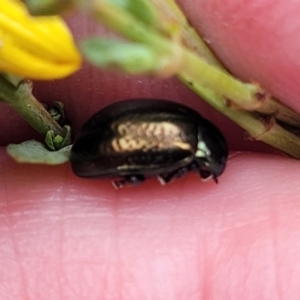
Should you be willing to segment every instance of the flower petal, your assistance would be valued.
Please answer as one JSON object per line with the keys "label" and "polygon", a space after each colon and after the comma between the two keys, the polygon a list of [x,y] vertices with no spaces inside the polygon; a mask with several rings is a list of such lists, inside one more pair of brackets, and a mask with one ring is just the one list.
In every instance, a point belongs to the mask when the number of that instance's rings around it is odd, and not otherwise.
{"label": "flower petal", "polygon": [[43,17],[33,17],[29,15],[24,4],[17,0],[0,0],[0,71],[7,72],[34,79],[49,79],[60,78],[68,75],[75,71],[80,67],[81,59],[78,51],[75,46],[71,35],[64,21],[59,16]]}

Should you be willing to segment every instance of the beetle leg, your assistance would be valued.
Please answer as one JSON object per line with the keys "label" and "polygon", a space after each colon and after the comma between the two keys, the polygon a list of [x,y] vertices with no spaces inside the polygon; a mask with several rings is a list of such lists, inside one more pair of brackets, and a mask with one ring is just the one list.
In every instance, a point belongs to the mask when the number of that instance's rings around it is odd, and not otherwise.
{"label": "beetle leg", "polygon": [[183,176],[188,172],[188,168],[180,168],[180,169],[167,173],[165,173],[161,174],[157,177],[159,182],[162,184],[160,185],[164,185],[172,181],[173,179],[182,177]]}
{"label": "beetle leg", "polygon": [[123,187],[127,185],[127,186],[138,185],[145,181],[145,177],[142,175],[127,175],[129,176],[124,176],[123,179],[114,181],[112,181],[112,183],[115,189],[118,189]]}
{"label": "beetle leg", "polygon": [[201,176],[202,181],[207,181],[211,179],[212,179],[216,182],[214,183],[218,183],[218,181],[217,177],[210,172],[209,171],[198,169],[200,168],[196,165],[198,164],[192,164],[190,168],[192,170],[199,174],[200,178]]}
{"label": "beetle leg", "polygon": [[212,179],[216,182],[214,183],[218,183],[218,180],[216,176],[210,172],[205,170],[198,169],[197,171],[202,180],[203,181],[207,181],[211,179]]}

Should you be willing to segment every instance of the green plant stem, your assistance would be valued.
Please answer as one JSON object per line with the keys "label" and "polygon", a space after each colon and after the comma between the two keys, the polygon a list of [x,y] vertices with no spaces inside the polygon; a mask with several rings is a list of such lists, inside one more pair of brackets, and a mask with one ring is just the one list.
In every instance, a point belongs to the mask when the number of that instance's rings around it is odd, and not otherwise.
{"label": "green plant stem", "polygon": [[[151,0],[166,22],[177,22],[180,29],[180,36],[182,40],[187,47],[195,52],[210,64],[216,66],[224,72],[228,73],[226,69],[221,64],[203,41],[195,30],[188,22],[186,18],[174,0]],[[242,109],[246,109],[250,111],[255,111],[265,115],[270,115],[277,119],[293,126],[300,127],[300,115],[271,97],[266,97],[263,101],[253,98],[253,102],[248,102],[247,107],[241,106]]]}
{"label": "green plant stem", "polygon": [[278,149],[295,158],[300,159],[300,140],[298,137],[284,129],[276,123],[275,119],[270,119],[267,124],[262,120],[254,116],[251,112],[233,109],[227,106],[223,100],[222,96],[215,93],[209,89],[197,84],[190,85],[190,80],[186,81],[186,78],[180,77],[181,80],[204,99],[208,101],[211,106],[232,120],[247,132],[252,139],[266,143]]}
{"label": "green plant stem", "polygon": [[[175,41],[171,42],[163,36],[134,18],[128,13],[120,8],[105,1],[95,0],[96,6],[90,11],[103,23],[129,39],[154,47],[157,52],[167,56],[171,59],[178,54],[182,63],[180,69],[190,74],[204,85],[221,94],[226,98],[233,102],[247,107],[247,104],[253,102],[253,98],[266,94],[257,85],[249,84],[245,84],[222,71],[217,67],[207,64],[205,60],[197,56],[186,48],[182,47],[178,50],[179,46]],[[181,53],[176,53],[181,50]]]}
{"label": "green plant stem", "polygon": [[[105,24],[127,38],[151,46],[155,45],[156,50],[171,57],[176,55],[176,51],[182,51],[181,56],[182,65],[180,66],[178,74],[180,78],[191,78],[192,82],[201,82],[204,88],[209,88],[218,94],[222,95],[225,101],[230,101],[233,105],[244,110],[254,111],[273,116],[282,121],[294,126],[300,126],[300,116],[290,109],[271,98],[257,84],[246,84],[236,79],[228,74],[201,40],[185,21],[184,27],[184,39],[189,46],[196,50],[201,55],[205,55],[204,59],[200,57],[193,52],[183,47],[179,50],[175,50],[180,46],[176,42],[172,42],[137,20],[136,20],[128,13],[104,1],[95,0],[99,5],[91,8],[91,12]],[[183,20],[183,15],[172,0],[168,0],[168,3],[179,20]],[[156,3],[159,3],[159,7],[162,7],[160,0],[151,0]],[[168,11],[165,7],[164,11]]]}
{"label": "green plant stem", "polygon": [[32,15],[52,15],[72,7],[73,0],[25,0],[26,5],[28,6],[29,10]]}
{"label": "green plant stem", "polygon": [[53,130],[56,135],[63,135],[63,130],[52,118],[48,112],[43,106],[31,93],[31,83],[27,82],[22,82],[16,87],[5,79],[4,76],[0,75],[0,97],[1,101],[9,105],[26,121],[40,134],[44,137],[49,130]]}
{"label": "green plant stem", "polygon": [[[158,13],[160,14],[160,19],[164,20],[164,23],[170,24],[176,23],[179,30],[179,34],[182,41],[187,47],[197,53],[201,57],[208,63],[212,65],[216,66],[225,71],[226,71],[224,67],[214,55],[205,42],[201,39],[196,31],[190,24],[183,13],[175,2],[174,0],[150,0],[156,8]],[[164,26],[167,27],[167,25]]]}

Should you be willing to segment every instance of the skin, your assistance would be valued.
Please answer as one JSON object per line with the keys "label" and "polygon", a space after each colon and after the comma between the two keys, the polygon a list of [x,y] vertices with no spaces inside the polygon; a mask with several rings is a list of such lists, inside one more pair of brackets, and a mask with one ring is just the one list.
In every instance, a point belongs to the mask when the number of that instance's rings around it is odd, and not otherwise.
{"label": "skin", "polygon": [[[244,141],[242,132],[200,102],[198,98],[172,78],[163,82],[142,78],[129,79],[122,75],[108,74],[86,67],[77,74],[61,82],[36,84],[35,94],[44,101],[63,100],[76,131],[89,116],[102,106],[117,100],[132,97],[161,97],[181,101],[197,109],[216,123],[225,134],[232,151],[227,168],[217,186],[212,182],[202,183],[195,173],[164,187],[152,179],[139,187],[114,191],[109,181],[83,180],[73,175],[68,164],[57,167],[18,165],[9,159],[3,149],[0,154],[0,299],[140,299],[190,299],[298,299],[299,292],[300,260],[299,186],[300,162],[273,153],[269,148],[254,142]],[[242,78],[259,82],[270,92],[300,112],[298,73],[298,41],[295,37],[300,28],[299,12],[300,4],[291,0],[288,6],[284,0],[257,0],[237,5],[235,0],[180,0],[192,22],[201,32],[231,71]],[[33,137],[32,131],[5,107],[1,105],[0,118],[3,130],[0,140],[2,144]],[[79,36],[95,28],[91,25],[81,26],[72,19],[69,23]]]}

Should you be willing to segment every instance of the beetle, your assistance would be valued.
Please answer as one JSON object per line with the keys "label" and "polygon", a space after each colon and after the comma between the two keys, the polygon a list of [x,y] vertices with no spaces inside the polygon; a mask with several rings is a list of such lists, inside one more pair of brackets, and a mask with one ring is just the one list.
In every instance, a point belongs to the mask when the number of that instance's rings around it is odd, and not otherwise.
{"label": "beetle", "polygon": [[213,178],[217,184],[217,177],[221,175],[225,168],[228,156],[227,144],[222,134],[214,125],[192,109],[181,104],[166,100],[150,99],[130,99],[109,105],[98,112],[85,123],[75,140],[71,152],[70,159],[73,171],[77,176],[84,177],[112,178],[114,187],[118,188],[128,185],[138,184],[150,177],[158,177],[161,184],[165,184],[179,177],[190,171],[196,171],[202,179]]}

